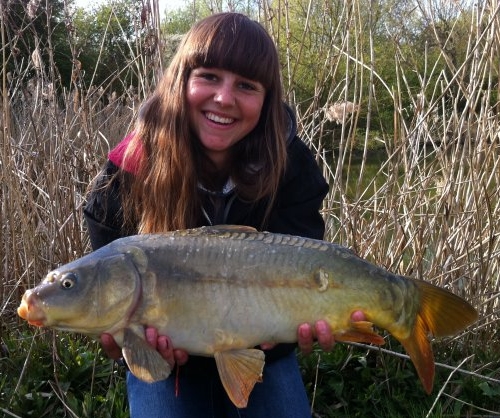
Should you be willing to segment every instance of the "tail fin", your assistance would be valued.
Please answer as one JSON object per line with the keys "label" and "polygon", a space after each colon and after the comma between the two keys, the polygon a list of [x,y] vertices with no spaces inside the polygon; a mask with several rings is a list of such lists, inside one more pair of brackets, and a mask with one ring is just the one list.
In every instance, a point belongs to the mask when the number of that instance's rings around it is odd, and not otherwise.
{"label": "tail fin", "polygon": [[413,330],[407,339],[399,339],[415,366],[417,372],[426,392],[430,394],[432,390],[434,377],[434,360],[431,346],[429,340],[429,334],[438,337],[453,335],[464,329],[478,319],[477,311],[465,300],[443,289],[423,281],[415,281],[420,291],[420,310],[417,315]]}

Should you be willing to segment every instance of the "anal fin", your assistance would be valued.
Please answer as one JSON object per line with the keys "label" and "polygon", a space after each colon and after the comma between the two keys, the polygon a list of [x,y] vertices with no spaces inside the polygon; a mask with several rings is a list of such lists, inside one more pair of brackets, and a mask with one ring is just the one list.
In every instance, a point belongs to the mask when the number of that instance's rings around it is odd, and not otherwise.
{"label": "anal fin", "polygon": [[262,374],[265,361],[265,356],[263,350],[253,349],[240,349],[242,350],[219,351],[214,354],[215,359],[221,381],[231,401],[239,408],[246,408],[250,394],[253,388],[256,383],[262,381]]}

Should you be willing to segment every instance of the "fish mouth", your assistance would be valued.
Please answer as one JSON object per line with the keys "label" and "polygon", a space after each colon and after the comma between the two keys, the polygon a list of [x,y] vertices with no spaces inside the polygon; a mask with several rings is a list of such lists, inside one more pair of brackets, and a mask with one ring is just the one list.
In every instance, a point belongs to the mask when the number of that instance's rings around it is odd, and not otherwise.
{"label": "fish mouth", "polygon": [[45,313],[39,308],[38,304],[37,299],[32,292],[28,291],[24,294],[21,303],[17,310],[18,315],[23,319],[27,321],[31,325],[35,326],[40,327],[44,326],[46,319]]}

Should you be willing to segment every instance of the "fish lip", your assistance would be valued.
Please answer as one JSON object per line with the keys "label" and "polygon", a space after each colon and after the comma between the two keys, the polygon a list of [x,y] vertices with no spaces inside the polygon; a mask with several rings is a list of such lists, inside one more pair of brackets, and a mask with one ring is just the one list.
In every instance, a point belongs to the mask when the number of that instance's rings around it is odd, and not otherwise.
{"label": "fish lip", "polygon": [[45,325],[45,321],[43,320],[28,320],[28,323],[31,325],[39,327],[43,327]]}
{"label": "fish lip", "polygon": [[23,319],[27,321],[31,325],[41,327],[45,325],[47,319],[45,314],[41,308],[38,305],[37,299],[34,293],[28,290],[24,295],[22,299],[21,303],[17,310],[18,315]]}

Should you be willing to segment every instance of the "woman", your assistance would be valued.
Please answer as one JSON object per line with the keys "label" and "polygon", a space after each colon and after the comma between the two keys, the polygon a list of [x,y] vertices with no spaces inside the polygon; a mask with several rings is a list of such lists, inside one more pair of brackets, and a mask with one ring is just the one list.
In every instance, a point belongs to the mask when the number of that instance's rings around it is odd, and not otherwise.
{"label": "woman", "polygon": [[[109,155],[109,160],[95,183],[84,212],[93,248],[97,249],[117,238],[136,233],[149,233],[217,224],[236,224],[252,226],[257,229],[321,239],[324,233],[324,223],[318,211],[329,188],[310,152],[297,136],[295,119],[290,109],[283,104],[278,57],[273,41],[260,25],[241,14],[226,13],[211,16],[199,22],[189,31],[156,89],[142,107],[133,131]],[[131,417],[144,417],[310,417],[309,405],[302,382],[293,345],[283,344],[274,347],[263,343],[267,355],[262,382],[255,386],[246,409],[240,411],[232,405],[222,388],[213,359],[191,356],[173,347],[167,336],[159,336],[154,328],[146,328],[146,339],[172,364],[182,365],[169,379],[151,385],[140,381],[128,372],[127,383]],[[313,328],[305,323],[298,328],[299,348],[306,352],[311,350],[314,335],[324,349],[331,349],[335,341],[325,321],[318,321]],[[111,336],[105,334],[101,338],[104,349],[113,358],[119,358],[120,352]],[[353,320],[362,319],[362,313],[353,313]]]}

